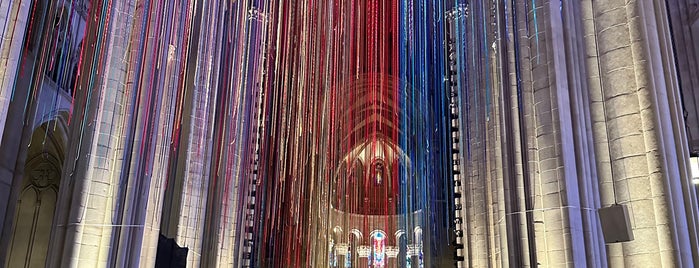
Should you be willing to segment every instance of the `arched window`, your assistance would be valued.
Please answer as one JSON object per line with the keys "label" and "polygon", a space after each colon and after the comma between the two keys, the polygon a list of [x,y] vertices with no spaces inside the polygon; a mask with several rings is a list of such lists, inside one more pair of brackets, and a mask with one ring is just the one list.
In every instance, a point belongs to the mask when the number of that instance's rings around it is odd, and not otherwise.
{"label": "arched window", "polygon": [[59,88],[62,84],[62,81],[59,81],[64,64],[67,51],[66,47],[68,47],[70,40],[65,40],[70,38],[70,35],[66,33],[69,19],[69,14],[65,7],[61,7],[56,13],[53,19],[52,25],[53,29],[53,35],[52,39],[56,43],[50,44],[54,48],[51,53],[49,59],[49,65],[47,66],[46,73],[49,78],[56,83]]}
{"label": "arched window", "polygon": [[358,260],[357,248],[361,245],[362,237],[362,233],[356,229],[352,229],[349,234],[348,241],[348,251],[346,257],[345,255],[345,260],[344,264],[345,268],[351,268]]}
{"label": "arched window", "polygon": [[[47,263],[49,248],[53,245],[63,245],[58,241],[50,241],[51,234],[56,226],[52,224],[58,201],[61,182],[62,167],[64,162],[65,134],[65,126],[62,120],[57,118],[57,121],[49,121],[42,124],[33,132],[29,147],[27,149],[27,160],[24,167],[24,176],[19,189],[13,225],[14,227],[10,237],[10,247],[5,263],[6,267],[44,267]],[[53,127],[56,122],[58,124],[56,128]]]}
{"label": "arched window", "polygon": [[329,261],[329,267],[334,268],[338,267],[337,256],[337,252],[335,246],[335,242],[332,238],[331,240],[330,238],[328,247],[329,249],[329,257],[328,255]]}
{"label": "arched window", "polygon": [[381,268],[386,266],[386,254],[385,250],[386,244],[386,236],[384,232],[380,231],[374,231],[371,237],[372,248],[372,252],[369,259],[371,265],[376,268]]}
{"label": "arched window", "polygon": [[410,268],[411,266],[411,256],[408,252],[408,248],[407,237],[404,230],[400,230],[396,232],[396,244],[398,248],[399,252],[397,259],[397,263],[398,267],[405,268],[403,267]]}
{"label": "arched window", "polygon": [[328,246],[328,255],[329,267],[333,268],[338,267],[341,263],[340,257],[343,253],[345,247],[342,243],[343,237],[343,229],[339,226],[335,226],[332,231]]}
{"label": "arched window", "polygon": [[371,178],[373,179],[373,183],[376,185],[381,185],[386,177],[387,173],[385,164],[384,163],[383,159],[377,159],[372,162],[371,171]]}
{"label": "arched window", "polygon": [[421,227],[417,226],[419,227],[415,227],[414,232],[414,245],[416,249],[417,261],[417,267],[421,268],[424,267],[423,250],[423,238],[422,231]]}
{"label": "arched window", "polygon": [[43,27],[41,23],[42,23],[45,16],[46,9],[45,6],[48,1],[31,1],[31,6],[29,10],[29,16],[33,16],[34,22],[28,25],[25,34],[31,34],[31,36],[26,37],[28,52],[36,52],[38,45],[40,41]]}
{"label": "arched window", "polygon": [[333,193],[333,207],[337,208],[338,210],[352,213],[356,213],[360,212],[364,198],[364,193],[362,185],[363,172],[364,168],[362,162],[357,159],[351,162],[351,164],[344,164],[348,162],[343,162],[342,167],[338,169],[338,173],[335,178]]}

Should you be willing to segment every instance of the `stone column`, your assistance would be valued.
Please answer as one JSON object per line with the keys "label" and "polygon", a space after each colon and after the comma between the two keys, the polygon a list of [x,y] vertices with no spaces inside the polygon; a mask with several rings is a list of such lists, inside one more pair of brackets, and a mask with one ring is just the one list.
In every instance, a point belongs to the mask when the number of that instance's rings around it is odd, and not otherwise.
{"label": "stone column", "polygon": [[533,1],[527,11],[529,35],[529,45],[532,83],[524,85],[524,103],[526,135],[530,137],[527,143],[529,152],[530,170],[526,171],[532,174],[532,185],[534,197],[533,221],[536,240],[537,262],[544,266],[572,266],[579,267],[585,265],[585,246],[583,236],[579,191],[570,103],[568,73],[564,35],[565,31],[558,1]]}
{"label": "stone column", "polygon": [[157,214],[162,212],[161,233],[167,237],[174,238],[178,245],[188,248],[187,267],[199,267],[202,254],[203,231],[205,223],[203,217],[206,212],[207,189],[209,185],[210,172],[207,168],[210,164],[212,143],[211,136],[214,114],[213,105],[216,95],[212,89],[216,83],[209,80],[210,76],[219,77],[211,72],[217,64],[209,55],[221,45],[216,41],[220,39],[217,20],[218,4],[197,2],[197,6],[192,6],[194,16],[189,53],[187,61],[186,80],[183,90],[184,94],[181,119],[176,119],[174,127],[177,131],[172,150],[173,154],[170,159],[171,170],[169,174],[163,209]]}
{"label": "stone column", "polygon": [[536,242],[534,238],[533,212],[529,206],[533,206],[532,178],[534,178],[532,156],[532,150],[526,145],[531,139],[526,135],[530,132],[526,118],[530,116],[530,110],[523,108],[531,105],[529,99],[519,99],[518,90],[523,91],[532,84],[532,66],[531,55],[537,51],[530,49],[530,42],[528,22],[528,10],[523,2],[508,3],[505,15],[510,18],[507,32],[512,35],[507,38],[512,42],[507,42],[507,53],[510,74],[511,96],[503,96],[510,99],[511,109],[508,113],[512,121],[511,138],[514,145],[514,159],[515,177],[515,185],[511,185],[511,191],[516,191],[517,198],[516,202],[518,206],[512,208],[517,215],[520,225],[512,228],[519,228],[521,251],[521,263],[528,268],[536,256]]}
{"label": "stone column", "polygon": [[[32,1],[3,1],[0,5],[0,33],[2,33],[0,41],[0,140],[2,140],[5,128],[5,124],[8,113],[9,106],[15,86],[15,80],[19,71],[19,66],[22,53],[25,35],[30,17],[31,10],[30,9]],[[35,20],[33,28],[36,30],[38,24]],[[9,196],[9,194],[2,196]]]}
{"label": "stone column", "polygon": [[[174,34],[162,29],[162,21],[172,17],[171,13],[154,11],[164,7],[153,2],[123,1],[93,3],[85,41],[85,45],[71,126],[71,133],[62,189],[69,189],[61,193],[56,231],[56,236],[65,238],[63,245],[53,245],[51,265],[70,267],[92,267],[153,265],[158,232],[164,180],[167,173],[165,169],[168,159],[175,91],[180,83],[172,75],[180,73],[174,61],[175,52],[169,41],[178,44]],[[150,21],[144,20],[147,15]]]}
{"label": "stone column", "polygon": [[[11,110],[10,103],[15,86],[15,80],[20,66],[23,42],[30,9],[30,1],[3,1],[0,5],[0,31],[2,35],[0,41],[0,144],[0,183],[0,264],[4,264],[11,233],[11,227],[14,217],[17,195],[13,193],[13,180],[16,172],[24,172],[15,170],[16,165],[23,168],[23,163],[17,164],[19,146],[22,136],[22,127],[23,117],[18,115],[23,112],[19,109]],[[6,129],[12,129],[11,137],[6,137]],[[8,123],[7,119],[9,114],[15,115]],[[23,89],[23,94],[26,100],[27,89]],[[32,74],[28,72],[28,77]]]}
{"label": "stone column", "polygon": [[612,184],[605,187],[612,187],[613,198],[603,196],[604,206],[613,201],[626,205],[629,209],[631,224],[635,239],[624,244],[610,246],[609,263],[611,267],[664,267],[691,266],[696,260],[696,254],[691,251],[697,245],[696,236],[691,235],[696,219],[683,208],[687,193],[681,189],[689,182],[680,178],[677,163],[678,155],[675,150],[673,137],[678,130],[668,126],[679,119],[672,115],[672,102],[668,99],[678,89],[673,87],[674,66],[667,63],[667,59],[672,56],[662,51],[665,38],[657,36],[668,26],[662,24],[663,5],[654,5],[650,0],[629,1],[593,1],[593,11],[599,52],[603,94],[601,98],[606,105],[606,124],[609,141],[612,170],[611,174]]}
{"label": "stone column", "polygon": [[586,64],[590,61],[586,44],[586,38],[589,34],[585,26],[591,23],[589,3],[575,1],[562,3],[560,15],[562,19],[563,32],[562,45],[556,45],[565,48],[565,66],[567,73],[567,97],[569,104],[566,108],[568,115],[566,121],[572,137],[567,144],[573,150],[571,158],[575,163],[567,163],[566,166],[574,166],[574,178],[578,188],[577,192],[569,195],[573,202],[568,203],[571,209],[579,211],[578,240],[585,247],[575,248],[576,253],[581,262],[593,267],[606,266],[606,261],[603,238],[596,209],[600,207],[599,185],[597,160],[594,142],[594,134],[591,129],[597,117],[592,117],[590,95],[597,87],[589,86],[595,82],[590,73],[596,73],[596,70],[588,70]]}

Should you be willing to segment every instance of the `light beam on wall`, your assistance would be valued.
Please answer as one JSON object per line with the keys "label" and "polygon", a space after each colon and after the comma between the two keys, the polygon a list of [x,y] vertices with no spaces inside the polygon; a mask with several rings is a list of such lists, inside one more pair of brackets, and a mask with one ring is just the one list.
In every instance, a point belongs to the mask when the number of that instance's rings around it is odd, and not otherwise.
{"label": "light beam on wall", "polygon": [[695,155],[695,156],[690,157],[690,163],[691,171],[692,183],[696,185],[699,185],[699,155]]}

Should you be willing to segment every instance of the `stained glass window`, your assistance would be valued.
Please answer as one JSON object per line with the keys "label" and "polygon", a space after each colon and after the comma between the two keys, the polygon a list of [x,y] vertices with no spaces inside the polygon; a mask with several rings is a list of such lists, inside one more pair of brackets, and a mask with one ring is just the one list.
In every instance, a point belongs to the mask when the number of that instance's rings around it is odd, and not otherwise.
{"label": "stained glass window", "polygon": [[385,267],[386,263],[385,256],[385,243],[386,237],[382,232],[378,232],[374,234],[372,242],[373,243],[372,248],[373,246],[372,255],[373,263],[374,267]]}

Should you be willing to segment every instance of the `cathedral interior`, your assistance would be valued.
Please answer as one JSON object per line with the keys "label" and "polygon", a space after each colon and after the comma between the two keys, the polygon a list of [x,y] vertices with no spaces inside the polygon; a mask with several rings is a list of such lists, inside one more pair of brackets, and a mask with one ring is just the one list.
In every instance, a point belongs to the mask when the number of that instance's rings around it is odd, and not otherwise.
{"label": "cathedral interior", "polygon": [[699,0],[51,0],[1,0],[0,11],[0,267],[409,267],[697,267],[699,254]]}

